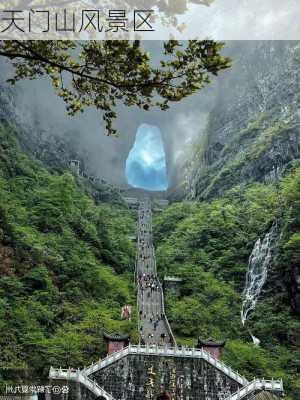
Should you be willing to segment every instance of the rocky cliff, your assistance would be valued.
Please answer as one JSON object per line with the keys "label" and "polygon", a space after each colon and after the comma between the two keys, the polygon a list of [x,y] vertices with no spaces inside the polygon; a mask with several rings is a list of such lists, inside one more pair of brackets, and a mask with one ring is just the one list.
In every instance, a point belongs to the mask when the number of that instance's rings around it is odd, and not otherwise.
{"label": "rocky cliff", "polygon": [[289,165],[299,159],[300,153],[299,84],[300,80],[299,67],[300,45],[296,42],[239,42],[227,44],[233,60],[232,69],[217,82],[215,103],[209,114],[208,123],[204,134],[199,138],[194,156],[190,158],[185,171],[186,196],[191,199],[202,199],[218,196],[228,189],[238,184],[244,184],[255,181],[268,182],[278,178]]}

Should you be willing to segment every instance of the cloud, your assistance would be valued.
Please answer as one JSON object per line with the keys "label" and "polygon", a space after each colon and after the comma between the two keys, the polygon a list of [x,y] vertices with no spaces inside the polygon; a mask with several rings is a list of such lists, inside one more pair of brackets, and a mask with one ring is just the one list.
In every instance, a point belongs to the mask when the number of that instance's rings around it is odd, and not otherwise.
{"label": "cloud", "polygon": [[[189,159],[191,147],[200,140],[207,130],[207,126],[210,122],[211,112],[220,100],[220,93],[226,93],[226,97],[221,98],[225,105],[234,102],[239,89],[253,80],[254,66],[264,65],[267,51],[271,49],[275,42],[246,41],[226,42],[223,53],[233,58],[233,66],[212,79],[212,83],[197,93],[179,102],[171,104],[171,108],[165,112],[152,108],[147,112],[134,107],[128,107],[118,104],[116,125],[119,133],[119,137],[106,137],[102,119],[102,114],[94,109],[90,109],[75,117],[71,118],[67,116],[64,103],[54,93],[47,79],[40,79],[36,81],[24,81],[16,84],[17,98],[17,111],[33,133],[36,129],[63,136],[67,133],[74,136],[74,140],[78,141],[90,172],[122,188],[128,187],[125,171],[127,158],[135,142],[137,132],[142,123],[158,127],[161,135],[165,154],[161,160],[156,159],[156,164],[165,162],[167,167],[167,178],[170,187],[180,179],[184,162]],[[151,55],[152,62],[157,65],[161,56],[162,42],[146,42],[141,43]],[[6,70],[3,61],[0,65],[0,81],[4,80]],[[288,42],[276,42],[276,47],[281,45],[283,54]]]}

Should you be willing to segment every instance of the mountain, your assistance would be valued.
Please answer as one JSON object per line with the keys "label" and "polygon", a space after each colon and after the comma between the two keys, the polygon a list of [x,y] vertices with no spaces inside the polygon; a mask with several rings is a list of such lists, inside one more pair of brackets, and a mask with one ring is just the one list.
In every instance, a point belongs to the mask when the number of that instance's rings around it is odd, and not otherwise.
{"label": "mountain", "polygon": [[[272,377],[283,378],[288,398],[296,399],[300,392],[300,381],[297,372],[300,356],[299,350],[300,280],[300,217],[300,176],[299,63],[300,47],[298,42],[251,42],[246,44],[233,42],[228,45],[233,61],[232,70],[218,80],[213,90],[215,99],[208,115],[206,127],[187,148],[185,154],[186,164],[177,177],[177,183],[169,189],[169,198],[175,203],[155,217],[154,236],[157,249],[157,261],[161,276],[174,276],[183,279],[175,295],[171,290],[167,297],[168,316],[178,341],[183,344],[194,344],[196,335],[228,340],[223,358],[228,363],[248,376]],[[243,328],[240,315],[249,257],[258,239],[262,240],[276,223],[276,234],[270,250],[272,255],[266,281],[256,307]],[[261,346],[257,347],[252,343],[251,334],[260,339]]]}
{"label": "mountain", "polygon": [[[225,361],[248,377],[283,378],[285,388],[291,399],[295,399],[299,393],[300,384],[297,368],[299,357],[300,324],[299,317],[299,267],[300,263],[299,242],[300,167],[298,167],[274,184],[255,183],[235,186],[218,198],[199,202],[183,202],[175,203],[162,212],[156,215],[154,229],[158,270],[161,276],[174,276],[183,279],[175,295],[171,290],[167,295],[167,314],[178,342],[182,344],[194,345],[196,336],[211,337],[217,340],[228,339],[223,356]],[[259,297],[255,311],[251,313],[244,328],[241,323],[242,292],[244,288],[249,256],[258,238],[263,239],[275,220],[278,225],[277,237],[272,247],[272,260],[267,275],[267,280]],[[259,338],[261,344],[258,348],[252,343],[251,334]]]}
{"label": "mountain", "polygon": [[121,306],[135,303],[132,279],[135,251],[131,236],[135,234],[135,217],[123,203],[107,203],[96,201],[91,193],[89,179],[73,176],[69,170],[58,172],[44,167],[41,162],[31,157],[22,150],[12,127],[1,123],[0,130],[0,283],[1,312],[0,325],[1,335],[0,344],[1,364],[0,381],[2,385],[25,380],[42,382],[47,377],[50,365],[87,365],[106,351],[102,333],[118,330],[129,333],[135,338],[135,318],[130,322],[121,319]]}
{"label": "mountain", "polygon": [[274,181],[300,157],[300,136],[299,93],[300,79],[299,68],[300,46],[298,42],[250,42],[242,49],[243,43],[233,43],[229,47],[233,62],[232,70],[218,81],[214,105],[208,116],[208,122],[204,133],[196,145],[196,150],[186,166],[186,196],[191,199],[203,199],[215,197],[237,184],[257,181],[262,182]]}
{"label": "mountain", "polygon": [[[300,252],[299,81],[299,42],[235,42],[227,44],[226,51],[233,59],[233,68],[217,79],[214,85],[203,93],[202,101],[195,97],[191,113],[205,117],[205,124],[193,127],[192,140],[186,145],[186,132],[176,141],[177,130],[164,133],[169,168],[173,168],[169,198],[173,204],[163,210],[154,211],[154,231],[158,272],[163,280],[165,275],[182,278],[175,292],[166,290],[166,311],[178,344],[195,345],[198,336],[227,340],[223,360],[248,377],[283,378],[288,400],[297,399],[300,392],[299,366]],[[119,331],[131,335],[133,343],[137,340],[135,308],[131,322],[122,320],[120,314],[122,305],[136,303],[133,283],[135,245],[131,239],[135,234],[136,214],[128,209],[118,189],[99,176],[89,161],[90,143],[85,150],[73,130],[43,132],[39,115],[28,120],[16,101],[19,89],[10,89],[3,85],[0,95],[0,322],[1,384],[46,379],[50,365],[84,367],[106,352],[102,333]],[[272,256],[266,280],[256,306],[243,327],[240,316],[248,261],[257,240],[266,236],[276,225],[276,230],[270,251]],[[126,139],[125,150],[116,145],[119,166],[126,159],[129,146]],[[79,173],[70,168],[70,160],[80,161]],[[180,162],[175,158],[178,142],[182,151]],[[252,343],[251,334],[260,339],[260,348]],[[106,158],[101,159],[96,148],[100,169],[104,167]],[[136,196],[136,189],[129,189],[124,195]],[[111,160],[112,145],[105,155]],[[124,121],[129,132],[131,122]]]}

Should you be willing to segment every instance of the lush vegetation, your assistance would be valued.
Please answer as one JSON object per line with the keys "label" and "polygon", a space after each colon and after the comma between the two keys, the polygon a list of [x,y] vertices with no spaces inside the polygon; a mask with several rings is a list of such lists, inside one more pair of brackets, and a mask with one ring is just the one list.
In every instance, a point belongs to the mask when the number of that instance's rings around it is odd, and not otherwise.
{"label": "lush vegetation", "polygon": [[8,382],[13,379],[38,377],[37,382],[48,375],[49,365],[66,367],[70,366],[81,367],[99,358],[105,351],[103,332],[119,331],[131,334],[135,338],[135,317],[131,322],[121,320],[121,307],[125,304],[135,304],[132,276],[135,248],[130,239],[135,230],[134,217],[124,206],[101,203],[97,205],[77,183],[74,177],[68,172],[61,174],[51,174],[39,163],[30,159],[21,152],[11,130],[2,126],[0,130],[0,332],[0,383]]}
{"label": "lush vegetation", "polygon": [[[298,131],[298,123],[296,115],[296,108],[298,103],[295,100],[290,107],[292,117],[284,120],[278,118],[278,105],[268,113],[262,112],[252,118],[244,129],[233,131],[229,138],[227,143],[223,146],[219,144],[220,148],[218,152],[214,155],[214,160],[202,170],[196,186],[197,198],[206,200],[225,193],[229,189],[239,184],[243,184],[258,181],[262,181],[265,176],[270,176],[276,172],[271,169],[276,166],[280,168],[283,164],[293,163],[294,153],[289,150],[289,146],[293,146],[294,139]],[[192,158],[195,165],[199,164],[206,152],[210,152],[208,143],[211,132],[208,130],[198,147],[196,147],[195,155]],[[280,149],[280,151],[274,154],[274,149]]]}
{"label": "lush vegetation", "polygon": [[[67,171],[51,173],[40,163],[29,158],[20,150],[12,130],[5,126],[0,127],[0,332],[0,380],[2,384],[24,378],[40,380],[47,375],[50,365],[66,367],[87,365],[106,351],[102,336],[104,331],[120,331],[129,333],[136,339],[136,320],[125,321],[120,318],[121,306],[127,303],[135,304],[132,276],[135,248],[129,237],[135,232],[134,215],[117,199],[112,203],[95,202],[88,182],[80,181]],[[300,264],[300,168],[294,168],[281,182],[272,185],[256,184],[233,188],[220,198],[200,203],[184,202],[172,205],[154,217],[154,236],[157,248],[158,273],[178,276],[183,279],[177,294],[167,294],[167,311],[178,343],[195,344],[197,336],[228,339],[223,356],[225,361],[248,377],[283,378],[290,399],[296,398],[300,388],[300,380],[298,375],[300,323],[296,315],[299,305],[296,294],[295,272]],[[255,241],[269,230],[274,220],[278,220],[279,235],[267,284],[254,313],[244,329],[240,322],[241,293],[243,289],[248,259]],[[256,347],[251,343],[249,330],[261,340],[261,347]]]}
{"label": "lush vegetation", "polygon": [[[299,343],[300,322],[297,316],[298,309],[295,286],[295,274],[300,263],[299,243],[300,231],[300,168],[296,168],[285,177],[279,184],[267,185],[257,183],[246,187],[235,187],[219,198],[210,201],[198,203],[176,203],[154,217],[154,233],[157,249],[157,265],[162,278],[164,274],[181,277],[183,281],[178,288],[178,293],[167,295],[167,312],[179,343],[188,344],[195,344],[197,336],[228,339],[223,356],[224,360],[248,377],[283,378],[286,389],[291,399],[297,398],[300,388],[300,378],[297,374],[297,367],[300,358]],[[273,255],[273,261],[263,293],[256,308],[244,329],[240,321],[241,298],[249,255],[258,236],[264,236],[276,219],[280,229]],[[261,340],[261,347],[255,347],[252,343],[249,330]]]}

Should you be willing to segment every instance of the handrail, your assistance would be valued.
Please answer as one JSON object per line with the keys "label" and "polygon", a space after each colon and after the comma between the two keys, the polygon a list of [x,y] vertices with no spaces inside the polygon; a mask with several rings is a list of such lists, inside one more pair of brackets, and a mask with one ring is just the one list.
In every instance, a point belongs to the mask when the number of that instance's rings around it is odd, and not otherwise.
{"label": "handrail", "polygon": [[115,400],[113,396],[105,391],[102,387],[100,387],[96,381],[92,380],[79,369],[75,371],[71,369],[60,369],[62,368],[56,369],[50,366],[49,377],[50,379],[71,380],[82,384],[94,394],[98,397],[100,396],[105,398],[107,400]]}
{"label": "handrail", "polygon": [[[177,348],[170,348],[155,346],[129,346],[113,354],[85,369],[75,371],[71,369],[56,369],[50,367],[49,378],[56,379],[73,380],[81,383],[94,393],[95,395],[104,397],[108,400],[113,400],[115,399],[94,381],[87,377],[92,374],[127,355],[132,354],[157,355],[179,356],[199,358],[203,358],[204,359],[226,374],[231,378],[243,385],[239,390],[228,397],[224,400],[239,400],[256,391],[263,390],[274,392],[283,392],[283,385],[282,380],[263,380],[256,379],[248,383],[247,380],[239,374],[233,371],[223,363],[213,357],[202,349],[185,349],[181,350]],[[104,365],[99,368],[100,364]]]}
{"label": "handrail", "polygon": [[[174,336],[165,311],[164,295],[162,286],[160,281],[157,276],[157,279],[160,289],[161,296],[162,308],[164,318],[168,331],[169,334],[172,340],[174,346],[176,346],[176,341],[175,336]],[[156,269],[156,259],[155,262],[155,271]]]}
{"label": "handrail", "polygon": [[189,348],[184,347],[180,349],[177,347],[153,346],[129,345],[121,350],[113,353],[91,365],[83,370],[84,374],[88,376],[112,364],[116,361],[128,355],[136,354],[160,356],[187,358],[194,358],[203,359],[207,362],[221,371],[226,375],[243,386],[249,383],[247,379],[227,366],[222,362],[214,357],[203,349]]}
{"label": "handrail", "polygon": [[[163,316],[165,322],[167,327],[168,333],[172,341],[173,346],[176,346],[176,341],[175,336],[174,336],[165,311],[164,295],[162,286],[157,274],[157,266],[155,254],[155,250],[153,245],[152,243],[151,247],[153,254],[154,269],[156,277],[160,290],[161,304]],[[150,208],[150,217],[151,215],[150,224],[150,228],[151,234],[153,230],[152,221],[152,211]]]}
{"label": "handrail", "polygon": [[[139,354],[147,356],[155,356],[178,357],[203,359],[211,365],[221,371],[230,378],[242,386],[238,391],[225,398],[225,400],[239,400],[256,391],[262,390],[283,392],[283,385],[282,380],[263,380],[256,379],[250,382],[244,377],[227,366],[221,361],[215,358],[208,352],[203,349],[190,348],[186,347],[178,348],[168,320],[165,313],[164,295],[161,283],[157,276],[157,269],[154,246],[151,241],[152,260],[153,268],[156,276],[160,291],[161,309],[166,326],[174,347],[154,345],[132,345],[130,344],[126,347],[105,357],[104,359],[100,360],[81,370],[63,369],[62,368],[56,369],[50,367],[49,378],[71,380],[82,383],[87,388],[93,392],[97,397],[101,396],[108,400],[114,400],[113,397],[97,384],[97,382],[89,378],[89,376],[100,370],[129,355]],[[135,260],[135,280],[137,284],[138,266],[138,251]],[[152,231],[152,220],[150,217],[149,228],[151,234]],[[139,294],[137,297],[137,313],[139,313]],[[137,238],[138,249],[140,244],[140,236],[138,233]],[[138,315],[138,329],[140,326],[140,321]],[[138,212],[138,220],[140,216]]]}
{"label": "handrail", "polygon": [[263,380],[256,379],[246,385],[242,387],[236,392],[227,397],[225,400],[239,400],[256,391],[261,390],[272,391],[270,392],[276,391],[283,392],[283,385],[282,380]]}

